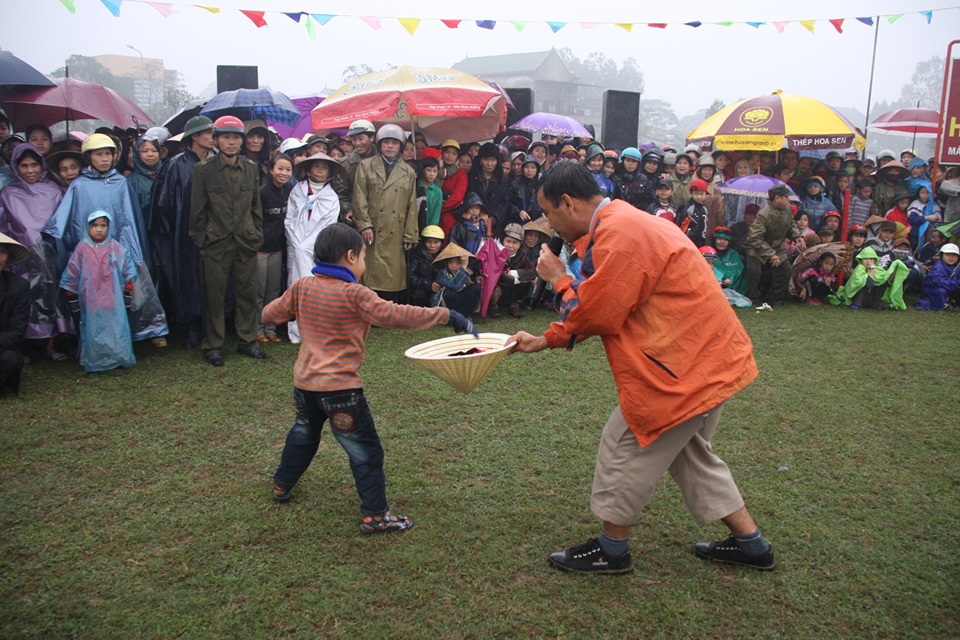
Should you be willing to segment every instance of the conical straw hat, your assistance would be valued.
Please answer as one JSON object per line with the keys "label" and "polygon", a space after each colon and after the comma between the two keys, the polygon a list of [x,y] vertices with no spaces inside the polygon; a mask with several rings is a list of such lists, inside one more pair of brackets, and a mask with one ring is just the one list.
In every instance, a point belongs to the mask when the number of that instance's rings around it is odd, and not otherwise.
{"label": "conical straw hat", "polygon": [[526,223],[522,226],[524,231],[538,231],[547,235],[552,235],[553,230],[546,216],[541,216],[541,217]]}
{"label": "conical straw hat", "polygon": [[476,258],[476,256],[464,248],[454,242],[450,242],[437,256],[433,261],[433,264],[436,265],[441,261],[451,258],[460,257]]}
{"label": "conical straw hat", "polygon": [[[427,342],[407,349],[404,355],[455,389],[466,394],[473,390],[484,378],[507,355],[515,343],[505,344],[510,335],[498,333],[480,333],[478,339],[469,334],[453,336]],[[472,348],[486,349],[483,353],[461,356],[451,356],[450,354],[471,349]]]}
{"label": "conical straw hat", "polygon": [[7,235],[0,233],[0,245],[7,249],[8,255],[7,265],[12,266],[26,261],[29,255],[29,252],[23,245]]}

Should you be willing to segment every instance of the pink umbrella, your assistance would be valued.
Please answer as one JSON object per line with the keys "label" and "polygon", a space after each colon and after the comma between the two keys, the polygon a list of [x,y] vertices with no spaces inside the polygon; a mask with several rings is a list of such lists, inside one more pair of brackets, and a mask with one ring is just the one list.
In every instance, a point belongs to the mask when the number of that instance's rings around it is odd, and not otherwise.
{"label": "pink umbrella", "polygon": [[79,81],[72,78],[58,78],[54,87],[45,88],[17,89],[3,96],[1,104],[14,124],[21,128],[34,124],[52,125],[64,121],[91,119],[101,120],[121,128],[134,127],[140,124],[153,124],[152,119],[131,101],[115,91],[98,84]]}
{"label": "pink umbrella", "polygon": [[494,240],[487,240],[480,248],[475,255],[482,263],[482,273],[484,278],[481,288],[481,317],[486,317],[492,294],[497,286],[504,267],[509,257],[509,250],[499,246]]}
{"label": "pink umbrella", "polygon": [[291,99],[301,115],[300,119],[293,126],[286,124],[267,120],[268,124],[274,127],[282,139],[291,137],[300,138],[314,131],[311,121],[311,117],[310,113],[312,109],[322,102],[326,96],[319,94],[305,96]]}
{"label": "pink umbrella", "polygon": [[917,108],[904,108],[885,113],[878,117],[868,127],[879,131],[904,133],[919,136],[936,137],[939,126],[939,113],[933,109]]}

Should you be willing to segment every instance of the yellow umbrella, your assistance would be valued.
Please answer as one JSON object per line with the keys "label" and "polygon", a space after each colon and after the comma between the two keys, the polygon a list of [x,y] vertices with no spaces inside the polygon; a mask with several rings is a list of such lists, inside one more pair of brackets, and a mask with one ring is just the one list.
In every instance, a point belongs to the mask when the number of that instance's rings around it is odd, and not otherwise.
{"label": "yellow umbrella", "polygon": [[491,139],[505,126],[506,110],[505,99],[499,91],[482,80],[465,72],[451,68],[402,66],[395,69],[368,74],[355,79],[338,88],[311,111],[311,122],[315,130],[320,131],[347,127],[356,119],[367,119],[378,125],[397,124],[406,129],[422,131],[430,144],[436,144],[449,137],[465,141]]}
{"label": "yellow umbrella", "polygon": [[797,151],[848,148],[852,146],[863,152],[866,142],[864,135],[843,116],[830,107],[812,98],[784,93],[778,90],[772,94],[739,101],[722,109],[708,118],[688,135],[687,142],[698,145],[702,150],[714,149],[728,151],[752,150],[777,151],[785,147]]}

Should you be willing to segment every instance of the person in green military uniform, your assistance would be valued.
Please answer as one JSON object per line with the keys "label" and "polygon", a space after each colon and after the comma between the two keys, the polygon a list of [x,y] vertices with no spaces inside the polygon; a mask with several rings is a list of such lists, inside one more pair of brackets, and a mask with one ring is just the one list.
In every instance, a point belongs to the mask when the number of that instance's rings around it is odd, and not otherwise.
{"label": "person in green military uniform", "polygon": [[779,184],[768,190],[768,203],[759,211],[755,220],[749,229],[743,245],[746,256],[746,266],[748,281],[748,289],[747,296],[753,301],[761,300],[760,284],[762,274],[765,269],[771,271],[772,279],[771,284],[763,297],[764,302],[774,305],[782,303],[787,296],[789,281],[792,274],[791,266],[786,254],[786,241],[788,237],[795,240],[798,247],[803,250],[805,246],[803,239],[794,224],[789,198],[791,193],[785,185]]}
{"label": "person in green military uniform", "polygon": [[367,245],[367,269],[362,282],[382,298],[403,303],[407,284],[406,252],[419,243],[418,212],[416,197],[416,172],[400,158],[400,152],[405,136],[400,126],[388,124],[380,128],[375,139],[379,153],[361,161],[356,170],[353,192],[353,215],[357,228]]}
{"label": "person in green military uniform", "polygon": [[260,175],[256,163],[241,155],[245,136],[245,127],[237,117],[223,116],[214,122],[214,138],[220,153],[199,163],[195,166],[191,197],[190,237],[200,249],[203,269],[204,299],[202,349],[205,360],[213,366],[222,366],[225,331],[224,306],[228,279],[232,277],[235,306],[235,326],[239,344],[238,352],[258,360],[269,357],[257,345],[258,315],[256,295],[257,287],[257,251],[263,242],[261,205],[259,191]]}

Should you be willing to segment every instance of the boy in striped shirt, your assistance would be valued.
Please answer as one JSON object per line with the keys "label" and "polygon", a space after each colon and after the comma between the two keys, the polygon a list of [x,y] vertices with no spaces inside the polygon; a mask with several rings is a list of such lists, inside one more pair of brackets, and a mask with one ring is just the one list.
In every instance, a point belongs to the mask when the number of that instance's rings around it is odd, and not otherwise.
{"label": "boy in striped shirt", "polygon": [[362,237],[348,225],[336,223],[322,229],[315,242],[313,275],[302,278],[289,287],[282,297],[271,302],[263,311],[263,323],[273,325],[292,320],[297,321],[302,341],[294,371],[294,394],[298,415],[288,435],[274,480],[273,497],[278,502],[289,502],[292,489],[311,463],[319,447],[323,423],[329,419],[332,433],[347,453],[361,503],[361,534],[407,530],[414,525],[412,519],[390,513],[386,495],[382,447],[363,390],[358,370],[363,362],[365,341],[371,325],[387,328],[422,329],[443,323],[460,332],[477,333],[471,321],[459,313],[443,308],[427,308],[396,304],[382,299],[374,292],[358,282],[364,271],[366,251]]}

